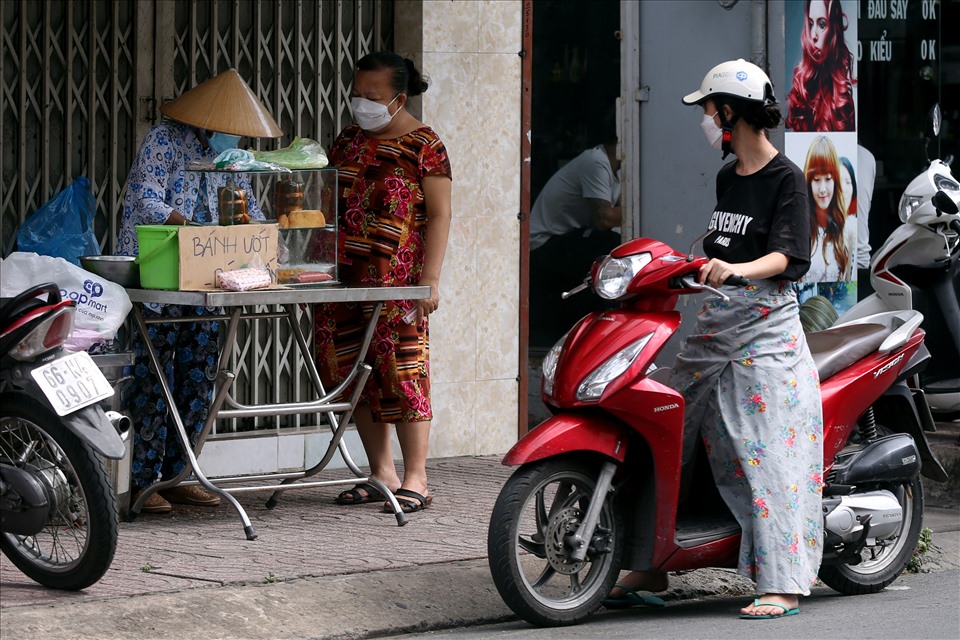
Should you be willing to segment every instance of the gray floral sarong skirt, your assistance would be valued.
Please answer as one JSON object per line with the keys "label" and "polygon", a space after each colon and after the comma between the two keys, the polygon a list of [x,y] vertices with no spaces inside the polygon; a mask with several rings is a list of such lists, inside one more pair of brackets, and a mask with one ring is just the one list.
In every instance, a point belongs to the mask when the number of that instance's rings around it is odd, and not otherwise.
{"label": "gray floral sarong skirt", "polygon": [[737,572],[756,581],[759,593],[808,594],[817,574],[822,554],[822,413],[818,375],[801,327],[796,296],[789,282],[760,281],[743,288],[725,287],[729,302],[717,296],[708,297],[698,315],[697,329],[685,342],[674,367],[673,385],[684,394],[686,404],[684,461],[690,461],[698,434],[703,438],[713,474],[721,494],[743,531]]}

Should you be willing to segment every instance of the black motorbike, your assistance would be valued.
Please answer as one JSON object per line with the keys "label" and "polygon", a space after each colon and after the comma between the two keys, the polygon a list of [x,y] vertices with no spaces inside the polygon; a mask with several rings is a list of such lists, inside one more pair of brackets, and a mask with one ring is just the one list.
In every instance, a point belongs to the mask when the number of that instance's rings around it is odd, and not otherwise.
{"label": "black motorbike", "polygon": [[103,410],[101,403],[113,395],[114,389],[87,352],[69,353],[62,348],[74,328],[75,302],[62,299],[59,286],[49,283],[35,286],[10,299],[0,299],[0,549],[27,577],[47,587],[77,591],[97,582],[109,568],[116,550],[119,524],[117,502],[101,456],[119,460],[125,452],[124,439],[129,432],[130,420],[117,412]]}

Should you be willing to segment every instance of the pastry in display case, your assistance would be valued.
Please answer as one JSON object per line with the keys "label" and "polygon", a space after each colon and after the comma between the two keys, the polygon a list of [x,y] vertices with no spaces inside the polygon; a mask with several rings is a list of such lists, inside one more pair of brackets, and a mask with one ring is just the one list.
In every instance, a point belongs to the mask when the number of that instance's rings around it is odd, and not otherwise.
{"label": "pastry in display case", "polygon": [[336,178],[336,169],[311,170],[278,176],[273,185],[273,212],[280,230],[280,250],[277,277],[278,284],[291,286],[337,283]]}
{"label": "pastry in display case", "polygon": [[[333,168],[280,171],[231,171],[196,167],[189,170],[228,174],[243,173],[249,176],[253,190],[267,223],[277,223],[279,228],[277,283],[286,286],[305,286],[338,283],[337,256],[337,213],[336,209],[337,171]],[[221,225],[256,223],[248,215],[249,194],[235,184],[230,175],[226,186],[218,189],[218,220]]]}

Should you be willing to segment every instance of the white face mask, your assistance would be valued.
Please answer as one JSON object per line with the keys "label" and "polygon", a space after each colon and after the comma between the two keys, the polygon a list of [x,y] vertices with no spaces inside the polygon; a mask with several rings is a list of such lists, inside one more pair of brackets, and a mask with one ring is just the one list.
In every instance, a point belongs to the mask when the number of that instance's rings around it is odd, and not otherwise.
{"label": "white face mask", "polygon": [[398,94],[387,106],[361,97],[353,97],[351,100],[351,106],[356,120],[361,129],[368,131],[377,131],[387,126],[399,110],[393,114],[389,113],[388,107],[396,101],[400,94]]}
{"label": "white face mask", "polygon": [[710,146],[715,149],[722,150],[722,140],[723,130],[715,122],[716,114],[711,115],[704,114],[703,119],[701,123],[701,127],[705,135]]}

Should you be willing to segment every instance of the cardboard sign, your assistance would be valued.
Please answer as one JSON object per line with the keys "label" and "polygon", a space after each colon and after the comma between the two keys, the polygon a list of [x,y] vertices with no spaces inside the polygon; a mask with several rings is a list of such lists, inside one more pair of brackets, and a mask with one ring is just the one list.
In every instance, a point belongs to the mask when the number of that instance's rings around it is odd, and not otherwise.
{"label": "cardboard sign", "polygon": [[179,290],[212,290],[217,288],[217,273],[247,268],[256,255],[271,274],[271,281],[275,286],[278,258],[278,224],[269,224],[249,224],[230,226],[189,226],[181,228],[178,235],[179,251]]}

